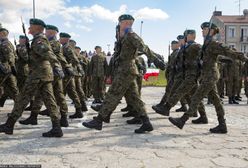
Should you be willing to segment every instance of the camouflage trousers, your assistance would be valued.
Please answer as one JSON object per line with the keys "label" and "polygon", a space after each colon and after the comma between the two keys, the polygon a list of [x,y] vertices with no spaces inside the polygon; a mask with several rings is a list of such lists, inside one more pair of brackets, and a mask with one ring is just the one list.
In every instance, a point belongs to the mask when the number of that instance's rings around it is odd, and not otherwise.
{"label": "camouflage trousers", "polygon": [[83,89],[81,76],[75,76],[75,82],[76,90],[80,100],[80,102],[84,102],[86,99],[85,93],[84,93]]}
{"label": "camouflage trousers", "polygon": [[107,93],[102,106],[99,113],[103,118],[107,118],[115,109],[124,95],[125,94],[129,99],[130,104],[134,110],[137,114],[136,115],[137,117],[142,116],[146,116],[146,110],[144,102],[141,99],[138,90],[137,82],[136,77],[138,76],[130,74],[123,73],[116,75],[111,86],[110,87]]}
{"label": "camouflage trousers", "polygon": [[81,107],[80,99],[76,90],[76,86],[74,77],[66,77],[65,79],[64,77],[63,84],[64,88],[64,92],[65,96],[67,93],[69,97],[73,102],[76,109],[82,108]]}
{"label": "camouflage trousers", "polygon": [[227,96],[230,97],[234,96],[238,93],[239,81],[240,83],[239,78],[240,77],[236,76],[230,75],[228,78],[227,83],[226,81],[227,87]]}
{"label": "camouflage trousers", "polygon": [[[177,103],[178,101],[184,97],[185,97],[188,104],[192,103],[191,102],[191,97],[197,89],[198,87],[198,86],[195,75],[191,77],[187,78],[184,80],[182,82],[178,87],[175,92],[171,93],[170,96],[171,97],[168,97],[167,103],[172,107],[174,107]],[[205,110],[204,104],[201,102],[199,102],[199,104],[197,108],[201,116],[205,116],[206,115]],[[197,112],[196,110],[195,112]]]}
{"label": "camouflage trousers", "polygon": [[225,80],[222,78],[220,78],[217,83],[217,87],[219,95],[223,95],[224,97],[225,93],[224,95],[225,91]]}
{"label": "camouflage trousers", "polygon": [[191,103],[189,104],[189,108],[186,114],[190,116],[196,112],[199,105],[203,99],[204,97],[209,96],[210,100],[213,104],[214,106],[218,117],[224,117],[225,114],[224,109],[218,94],[217,87],[216,85],[217,81],[209,79],[204,79],[206,80],[202,80],[200,84],[196,90],[191,98]]}
{"label": "camouflage trousers", "polygon": [[28,78],[26,81],[24,86],[20,93],[18,95],[15,104],[14,102],[14,107],[10,115],[10,117],[14,119],[15,121],[19,119],[17,118],[20,118],[25,108],[28,104],[33,96],[40,95],[42,98],[46,107],[50,112],[50,116],[52,121],[57,121],[61,118],[60,117],[56,103],[56,101],[53,93],[53,89],[52,82],[48,81],[43,81],[39,79],[32,79]]}
{"label": "camouflage trousers", "polygon": [[245,79],[244,82],[244,88],[246,97],[248,98],[248,79]]}
{"label": "camouflage trousers", "polygon": [[[163,104],[165,104],[171,95],[171,94],[175,93],[177,89],[183,81],[183,77],[179,75],[177,75],[174,79],[174,77],[169,79],[169,81],[166,87],[166,91],[163,97],[162,98],[160,103]],[[183,97],[179,100],[182,106],[187,104],[187,102],[185,98],[186,97]]]}
{"label": "camouflage trousers", "polygon": [[[63,90],[63,84],[62,79],[56,76],[54,77],[54,81],[52,82],[54,95],[56,100],[57,105],[59,108],[60,114],[64,116],[67,116],[68,112],[68,108],[65,97]],[[39,113],[41,108],[42,108],[43,102],[42,95],[40,94],[36,95],[35,96],[34,102],[32,108],[32,112],[37,114]]]}
{"label": "camouflage trousers", "polygon": [[21,76],[17,76],[17,85],[19,90],[21,90],[23,87],[27,78],[27,76],[19,75]]}
{"label": "camouflage trousers", "polygon": [[17,81],[15,76],[11,74],[8,76],[2,77],[1,75],[0,80],[0,82],[3,89],[3,95],[0,95],[4,97],[9,97],[15,101],[17,96],[19,92],[17,85]]}
{"label": "camouflage trousers", "polygon": [[103,76],[100,77],[94,76],[92,78],[92,91],[94,99],[102,99],[104,98],[105,90],[105,77]]}

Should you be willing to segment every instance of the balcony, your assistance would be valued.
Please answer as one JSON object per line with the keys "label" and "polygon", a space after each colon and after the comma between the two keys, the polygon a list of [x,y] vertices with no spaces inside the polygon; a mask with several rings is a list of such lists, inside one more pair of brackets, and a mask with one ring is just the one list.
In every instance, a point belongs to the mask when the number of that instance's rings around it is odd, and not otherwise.
{"label": "balcony", "polygon": [[243,36],[240,38],[240,42],[247,43],[248,43],[248,36]]}

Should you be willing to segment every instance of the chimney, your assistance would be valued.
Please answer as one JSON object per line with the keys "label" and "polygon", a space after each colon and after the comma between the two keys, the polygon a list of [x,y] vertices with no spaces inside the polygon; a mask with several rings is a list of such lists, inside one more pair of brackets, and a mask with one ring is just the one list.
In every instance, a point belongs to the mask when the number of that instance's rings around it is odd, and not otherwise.
{"label": "chimney", "polygon": [[213,14],[213,16],[222,16],[222,11],[214,11]]}

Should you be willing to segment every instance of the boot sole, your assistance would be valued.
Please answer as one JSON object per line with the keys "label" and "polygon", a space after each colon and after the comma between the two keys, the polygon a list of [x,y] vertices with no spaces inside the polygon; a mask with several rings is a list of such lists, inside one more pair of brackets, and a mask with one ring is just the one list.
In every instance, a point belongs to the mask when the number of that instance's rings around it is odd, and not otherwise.
{"label": "boot sole", "polygon": [[26,124],[19,122],[19,124],[24,125],[38,125],[38,123],[30,123]]}
{"label": "boot sole", "polygon": [[87,125],[87,124],[83,122],[82,125],[87,128],[91,129],[102,130],[102,128],[98,127],[91,127]]}
{"label": "boot sole", "polygon": [[177,125],[177,123],[174,119],[170,117],[169,120],[171,123],[180,129],[184,128],[182,127]]}
{"label": "boot sole", "polygon": [[153,131],[155,129],[151,128],[149,129],[148,129],[144,131],[140,132],[135,130],[135,133],[138,134],[142,134]]}

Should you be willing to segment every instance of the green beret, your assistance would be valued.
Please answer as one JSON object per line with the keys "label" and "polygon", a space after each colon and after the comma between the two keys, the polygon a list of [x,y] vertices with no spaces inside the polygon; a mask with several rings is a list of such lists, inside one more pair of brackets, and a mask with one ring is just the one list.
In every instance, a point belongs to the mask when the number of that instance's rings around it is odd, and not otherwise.
{"label": "green beret", "polygon": [[99,48],[101,49],[101,47],[99,46],[95,46],[95,50]]}
{"label": "green beret", "polygon": [[32,18],[32,20],[31,18],[29,22],[31,26],[32,25],[39,25],[45,27],[46,27],[46,26],[45,22],[40,19]]}
{"label": "green beret", "polygon": [[71,36],[67,33],[62,32],[58,35],[62,38],[71,38]]}
{"label": "green beret", "polygon": [[134,17],[128,14],[124,14],[120,16],[119,17],[118,19],[120,23],[121,21],[125,20],[133,20],[133,21],[136,19],[132,18]]}
{"label": "green beret", "polygon": [[5,28],[0,28],[0,32],[5,31],[9,33],[9,31]]}
{"label": "green beret", "polygon": [[76,45],[76,41],[72,39],[70,39],[69,42],[71,43],[75,43]]}
{"label": "green beret", "polygon": [[52,25],[46,25],[46,29],[49,30],[54,30],[58,32],[59,32],[58,28],[56,26]]}
{"label": "green beret", "polygon": [[178,35],[177,37],[177,41],[178,40],[184,39],[184,35]]}
{"label": "green beret", "polygon": [[185,30],[184,35],[185,36],[187,36],[189,34],[196,34],[196,31],[192,29],[188,29],[190,30]]}
{"label": "green beret", "polygon": [[24,36],[26,35],[21,35],[20,34],[19,39],[25,39],[29,40],[28,37]]}
{"label": "green beret", "polygon": [[178,41],[174,40],[170,43],[173,44],[178,44]]}
{"label": "green beret", "polygon": [[217,25],[216,25],[213,23],[207,22],[205,22],[201,24],[201,27],[202,29],[207,27],[208,29],[210,26],[211,23],[211,29],[217,29],[218,28]]}
{"label": "green beret", "polygon": [[76,46],[75,49],[80,49],[80,50],[82,49],[78,46]]}

